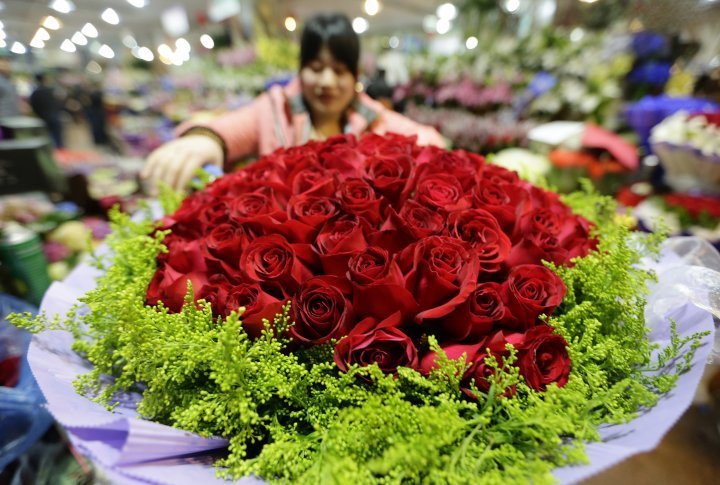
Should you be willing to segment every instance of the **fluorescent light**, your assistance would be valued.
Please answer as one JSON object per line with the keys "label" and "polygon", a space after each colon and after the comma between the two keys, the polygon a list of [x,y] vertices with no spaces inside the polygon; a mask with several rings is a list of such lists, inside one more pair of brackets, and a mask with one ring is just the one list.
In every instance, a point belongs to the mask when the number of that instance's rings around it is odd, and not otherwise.
{"label": "fluorescent light", "polygon": [[147,47],[144,46],[139,48],[137,55],[140,59],[150,62],[154,59],[154,56],[151,50]]}
{"label": "fluorescent light", "polygon": [[128,3],[132,6],[138,8],[142,8],[147,5],[146,4],[145,0],[127,0]]}
{"label": "fluorescent light", "polygon": [[115,10],[111,8],[106,8],[101,15],[101,19],[110,24],[115,25],[119,24],[120,20],[119,16]]}
{"label": "fluorescent light", "polygon": [[17,41],[15,41],[12,45],[10,49],[10,51],[16,54],[22,54],[26,53],[26,47],[21,43]]}
{"label": "fluorescent light", "polygon": [[128,34],[123,37],[122,41],[125,46],[131,49],[136,48],[138,45],[136,40],[132,35]]}
{"label": "fluorescent light", "polygon": [[457,9],[453,4],[449,3],[445,3],[437,7],[436,14],[439,19],[446,19],[449,21],[454,19],[457,15]]}
{"label": "fluorescent light", "polygon": [[105,44],[104,44],[98,49],[98,54],[102,56],[103,57],[110,59],[114,58],[115,54],[111,47]]}
{"label": "fluorescent light", "polygon": [[34,38],[39,39],[37,40],[45,41],[50,39],[50,35],[47,30],[46,31],[43,27],[39,27],[34,36]]}
{"label": "fluorescent light", "polygon": [[189,53],[191,49],[189,42],[185,39],[181,37],[176,40],[175,44],[176,46],[176,50],[179,52],[187,52]]}
{"label": "fluorescent light", "polygon": [[88,41],[86,37],[80,32],[76,31],[71,38],[72,42],[73,42],[78,45],[82,46],[87,45]]}
{"label": "fluorescent light", "polygon": [[60,45],[60,49],[66,52],[71,53],[76,51],[77,50],[75,45],[71,40],[66,38]]}
{"label": "fluorescent light", "polygon": [[365,18],[361,17],[357,17],[353,19],[352,24],[353,30],[358,34],[365,33],[363,32],[367,31],[369,25],[367,20]]}
{"label": "fluorescent light", "polygon": [[98,37],[98,32],[94,25],[88,22],[82,27],[81,31],[85,36],[90,38],[94,38]]}
{"label": "fluorescent light", "polygon": [[473,36],[466,38],[466,48],[470,50],[471,50],[475,49],[478,45],[478,41],[477,37]]}
{"label": "fluorescent light", "polygon": [[381,4],[380,6],[379,0],[365,0],[364,7],[364,9],[367,15],[372,16],[376,15],[380,10],[381,8]]}
{"label": "fluorescent light", "polygon": [[203,46],[208,49],[212,49],[214,46],[214,41],[211,36],[207,34],[203,34],[200,38],[200,41]]}
{"label": "fluorescent light", "polygon": [[297,23],[294,17],[290,16],[289,16],[285,18],[284,24],[285,28],[290,32],[294,32],[296,30],[297,24]]}
{"label": "fluorescent light", "polygon": [[451,23],[449,19],[445,18],[439,18],[436,25],[436,29],[437,33],[442,35],[448,33],[451,27]]}
{"label": "fluorescent light", "polygon": [[57,30],[62,27],[62,23],[55,17],[51,15],[50,15],[46,17],[45,18],[42,24],[45,28],[52,30]]}
{"label": "fluorescent light", "polygon": [[71,12],[75,10],[75,4],[70,0],[52,0],[48,8],[55,10],[60,13],[66,14]]}
{"label": "fluorescent light", "polygon": [[36,37],[34,37],[29,44],[31,47],[41,49],[45,47],[45,42],[42,40]]}
{"label": "fluorescent light", "polygon": [[102,67],[96,61],[92,60],[87,64],[86,69],[89,72],[95,74],[100,74],[102,71]]}

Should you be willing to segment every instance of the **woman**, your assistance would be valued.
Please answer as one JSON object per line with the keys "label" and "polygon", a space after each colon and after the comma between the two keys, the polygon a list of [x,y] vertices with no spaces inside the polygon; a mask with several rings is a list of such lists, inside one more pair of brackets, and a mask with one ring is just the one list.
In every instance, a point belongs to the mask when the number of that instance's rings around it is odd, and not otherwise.
{"label": "woman", "polygon": [[419,144],[445,146],[444,140],[435,129],[416,123],[386,108],[363,93],[355,93],[358,74],[359,40],[347,17],[341,14],[317,15],[307,22],[301,41],[301,66],[299,76],[284,88],[275,86],[244,108],[228,113],[202,125],[182,125],[177,129],[180,137],[160,147],[150,155],[141,175],[153,181],[163,181],[177,190],[185,188],[197,170],[207,164],[228,168],[236,161],[251,155],[264,155],[278,148],[302,144],[309,140],[321,140],[334,135],[344,133],[360,134],[367,131],[379,134],[390,132],[417,136]]}

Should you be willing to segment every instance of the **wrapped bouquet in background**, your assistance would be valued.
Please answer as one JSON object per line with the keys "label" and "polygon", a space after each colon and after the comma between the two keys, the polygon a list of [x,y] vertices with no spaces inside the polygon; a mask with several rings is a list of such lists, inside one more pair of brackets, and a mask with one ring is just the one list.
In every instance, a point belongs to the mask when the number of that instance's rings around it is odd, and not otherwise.
{"label": "wrapped bouquet in background", "polygon": [[714,195],[720,195],[720,113],[692,115],[683,111],[667,118],[652,130],[650,141],[652,148],[665,170],[665,182],[678,192],[702,192]]}

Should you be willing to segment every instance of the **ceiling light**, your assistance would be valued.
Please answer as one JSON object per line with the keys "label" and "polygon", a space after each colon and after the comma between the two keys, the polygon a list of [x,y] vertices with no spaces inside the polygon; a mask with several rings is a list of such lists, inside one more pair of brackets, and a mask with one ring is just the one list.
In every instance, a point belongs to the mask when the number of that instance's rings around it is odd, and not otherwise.
{"label": "ceiling light", "polygon": [[60,13],[66,14],[71,12],[75,10],[75,4],[70,0],[51,0],[49,7],[50,8]]}
{"label": "ceiling light", "polygon": [[45,42],[42,40],[36,37],[34,37],[29,44],[31,47],[41,49],[45,47]]}
{"label": "ceiling light", "polygon": [[454,19],[457,15],[457,9],[453,4],[449,3],[445,3],[437,7],[436,13],[437,17],[441,19],[446,19],[449,21]]}
{"label": "ceiling light", "polygon": [[507,12],[510,13],[515,13],[519,10],[520,6],[520,0],[506,0],[504,7]]}
{"label": "ceiling light", "polygon": [[46,17],[45,18],[42,24],[46,29],[55,30],[57,30],[62,27],[62,23],[55,17],[50,15]]}
{"label": "ceiling light", "polygon": [[96,61],[92,60],[87,64],[86,69],[89,72],[95,74],[100,74],[102,71],[102,67]]}
{"label": "ceiling light", "polygon": [[353,19],[352,24],[353,29],[357,34],[361,34],[367,31],[369,25],[367,20],[365,18],[361,17],[357,17]]}
{"label": "ceiling light", "polygon": [[88,22],[82,27],[81,31],[85,36],[90,38],[94,38],[98,37],[98,32],[94,25]]}
{"label": "ceiling light", "polygon": [[364,7],[364,9],[367,15],[372,16],[376,15],[380,10],[381,8],[381,4],[380,6],[379,0],[365,0]]}
{"label": "ceiling light", "polygon": [[134,7],[138,8],[142,8],[147,5],[146,4],[145,0],[127,0],[128,3]]}
{"label": "ceiling light", "polygon": [[105,58],[112,59],[115,55],[115,54],[111,47],[105,44],[104,44],[98,49],[98,54]]}
{"label": "ceiling light", "polygon": [[65,39],[60,45],[60,49],[66,52],[71,53],[76,51],[77,50],[74,43],[69,39]]}
{"label": "ceiling light", "polygon": [[125,46],[131,49],[136,48],[138,45],[136,40],[132,35],[128,34],[127,34],[123,37],[122,41]]}
{"label": "ceiling light", "polygon": [[154,60],[154,56],[151,50],[147,47],[143,46],[138,49],[138,53],[137,54],[139,58],[148,62],[150,62]]}
{"label": "ceiling light", "polygon": [[594,3],[599,0],[578,0],[583,3],[587,3],[589,4]]}
{"label": "ceiling light", "polygon": [[285,18],[284,24],[285,28],[290,32],[294,32],[296,30],[297,24],[297,23],[294,17],[290,16],[289,16]]}
{"label": "ceiling light", "polygon": [[162,43],[164,44],[159,45],[157,49],[157,51],[159,55],[169,59],[173,56],[173,52],[171,48],[166,44]]}
{"label": "ceiling light", "polygon": [[436,30],[438,34],[444,35],[444,34],[448,33],[451,27],[451,23],[449,19],[445,18],[439,18],[436,25]]}
{"label": "ceiling light", "polygon": [[213,49],[214,45],[214,41],[212,37],[208,34],[204,34],[200,37],[200,41],[203,46],[208,49]]}
{"label": "ceiling light", "polygon": [[88,41],[86,37],[80,32],[76,31],[71,38],[72,42],[73,42],[78,45],[83,46],[87,45]]}
{"label": "ceiling light", "polygon": [[17,41],[15,41],[12,45],[10,49],[10,51],[16,54],[22,54],[26,53],[26,47],[21,43]]}
{"label": "ceiling light", "polygon": [[466,38],[466,42],[465,44],[467,49],[471,50],[475,49],[478,45],[478,41],[477,37],[473,36]]}
{"label": "ceiling light", "polygon": [[37,40],[45,41],[50,39],[50,35],[47,30],[46,31],[43,27],[39,27],[34,36],[34,38],[39,39]]}
{"label": "ceiling light", "polygon": [[189,42],[185,39],[181,37],[175,41],[176,48],[178,52],[190,52],[191,48]]}
{"label": "ceiling light", "polygon": [[101,19],[108,23],[112,25],[116,25],[120,22],[120,18],[115,10],[111,8],[106,8],[101,15]]}

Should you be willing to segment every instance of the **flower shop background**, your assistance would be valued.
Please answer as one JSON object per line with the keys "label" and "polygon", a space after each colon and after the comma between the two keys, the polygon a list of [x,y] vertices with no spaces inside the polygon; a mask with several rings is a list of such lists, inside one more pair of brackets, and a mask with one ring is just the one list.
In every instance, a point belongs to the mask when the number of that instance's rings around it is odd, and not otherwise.
{"label": "flower shop background", "polygon": [[[561,192],[574,190],[583,176],[628,207],[638,229],[699,236],[720,247],[720,35],[720,3],[712,0],[674,1],[628,0],[468,0],[452,3],[418,0],[402,4],[369,0],[343,5],[363,43],[361,82],[365,90],[412,118],[437,127],[452,147],[480,153],[534,181],[545,179]],[[130,2],[117,7],[118,26],[101,19],[101,9],[91,1],[76,1],[69,11],[8,0],[3,4],[0,49],[11,61],[11,78],[21,99],[21,116],[0,117],[0,220],[2,224],[0,282],[5,313],[22,309],[34,311],[50,281],[62,279],[107,233],[107,210],[115,204],[132,213],[149,192],[137,175],[146,155],[173,135],[172,129],[184,119],[210,117],[246,103],[271,85],[286,83],[297,69],[297,38],[304,18],[323,7],[309,0],[264,2],[240,1],[212,2],[207,10],[191,2]],[[712,482],[720,471],[714,457],[720,455],[720,376],[710,366],[694,405],[656,450],[632,459],[590,480],[595,483],[632,482],[631,473],[640,469],[641,476]],[[26,423],[0,439],[2,478],[39,473],[37,465],[45,456],[45,472],[86,477],[92,465],[70,452],[61,433],[45,415],[29,415]],[[64,147],[53,146],[42,123],[34,117],[27,101],[34,88],[33,74],[41,71],[50,74],[63,107]],[[4,322],[0,328],[0,385],[40,403],[20,359],[26,342]],[[48,14],[63,24],[56,30],[46,24]],[[89,21],[99,31],[95,41],[85,26]]]}

